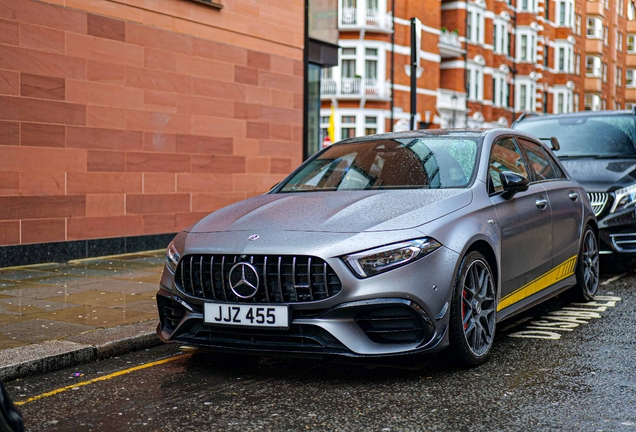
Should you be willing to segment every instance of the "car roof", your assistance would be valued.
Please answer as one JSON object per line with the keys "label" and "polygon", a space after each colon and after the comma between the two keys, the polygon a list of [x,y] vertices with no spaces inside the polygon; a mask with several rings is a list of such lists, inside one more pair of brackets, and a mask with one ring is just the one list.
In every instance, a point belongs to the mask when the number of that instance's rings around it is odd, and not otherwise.
{"label": "car roof", "polygon": [[630,110],[603,110],[601,111],[583,111],[571,113],[553,114],[527,113],[523,113],[512,125],[513,129],[515,124],[553,119],[568,118],[593,117],[608,117],[620,115],[632,115],[635,113]]}
{"label": "car roof", "polygon": [[334,143],[334,145],[341,144],[345,144],[362,142],[380,140],[394,139],[415,138],[451,137],[482,138],[495,130],[493,129],[432,129],[430,130],[422,130],[395,132],[384,133],[350,138]]}

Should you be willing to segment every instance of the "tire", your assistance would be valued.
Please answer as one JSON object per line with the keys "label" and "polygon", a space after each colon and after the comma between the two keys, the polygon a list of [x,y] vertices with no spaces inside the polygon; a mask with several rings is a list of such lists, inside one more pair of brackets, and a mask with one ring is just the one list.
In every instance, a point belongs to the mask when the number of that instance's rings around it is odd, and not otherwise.
{"label": "tire", "polygon": [[456,358],[464,364],[473,366],[481,364],[488,359],[494,341],[496,326],[496,299],[493,275],[488,262],[482,254],[476,251],[471,251],[463,258],[455,280],[451,302],[450,329],[450,347]]}
{"label": "tire", "polygon": [[564,300],[571,302],[588,302],[594,300],[599,287],[599,254],[598,241],[594,230],[588,224],[584,231],[577,260],[577,264],[575,273],[577,284],[573,287],[564,293]]}

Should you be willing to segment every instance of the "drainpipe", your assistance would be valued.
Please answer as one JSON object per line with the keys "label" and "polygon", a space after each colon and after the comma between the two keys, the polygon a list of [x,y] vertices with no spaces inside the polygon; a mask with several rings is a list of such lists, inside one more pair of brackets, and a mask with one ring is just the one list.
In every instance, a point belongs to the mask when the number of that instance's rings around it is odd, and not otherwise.
{"label": "drainpipe", "polygon": [[469,38],[468,31],[468,16],[469,18],[468,9],[468,1],[465,1],[466,6],[465,11],[465,30],[464,28],[465,39],[464,44],[465,52],[463,56],[464,58],[464,80],[463,85],[465,93],[465,120],[464,127],[468,127],[468,105],[467,107],[469,90],[468,87],[468,71],[467,67],[468,59],[468,52],[469,46],[468,42]]}
{"label": "drainpipe", "polygon": [[516,42],[517,20],[517,4],[516,0],[514,2],[513,27],[513,38],[511,38],[511,42],[514,42],[514,49],[512,53],[513,65],[512,72],[512,79],[510,96],[512,100],[512,105],[511,103],[512,111],[512,117],[511,124],[514,123],[516,115],[515,103],[516,91],[516,77],[517,73],[516,48],[517,40]]}
{"label": "drainpipe", "polygon": [[390,131],[393,132],[394,118],[394,84],[395,78],[394,74],[395,60],[395,10],[396,0],[392,0],[392,22],[391,45],[391,64],[390,75],[391,85],[390,114]]}

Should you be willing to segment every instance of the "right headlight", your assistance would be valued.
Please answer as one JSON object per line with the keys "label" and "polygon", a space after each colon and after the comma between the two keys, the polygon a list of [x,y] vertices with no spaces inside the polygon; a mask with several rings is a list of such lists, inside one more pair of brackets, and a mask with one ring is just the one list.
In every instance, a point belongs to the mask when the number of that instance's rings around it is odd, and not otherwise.
{"label": "right headlight", "polygon": [[399,266],[407,264],[432,252],[442,245],[435,240],[430,238],[422,238],[389,245],[360,252],[342,257],[353,272],[360,278],[366,278],[392,269]]}
{"label": "right headlight", "polygon": [[180,257],[180,255],[176,248],[176,247],[172,241],[168,247],[166,251],[166,265],[171,272],[175,274],[177,267]]}
{"label": "right headlight", "polygon": [[615,191],[615,198],[614,203],[611,210],[611,213],[624,210],[635,205],[636,203],[636,185],[632,185],[627,187],[622,188]]}

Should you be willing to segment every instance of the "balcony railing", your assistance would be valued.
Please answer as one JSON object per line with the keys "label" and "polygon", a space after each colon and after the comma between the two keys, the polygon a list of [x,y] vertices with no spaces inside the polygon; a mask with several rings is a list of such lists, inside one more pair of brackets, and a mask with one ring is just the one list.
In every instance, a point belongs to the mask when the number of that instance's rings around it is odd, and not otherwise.
{"label": "balcony railing", "polygon": [[329,78],[321,80],[321,96],[326,97],[343,97],[360,98],[362,97],[376,99],[383,99],[390,98],[390,85],[386,82],[381,82],[375,78],[353,78],[343,77],[339,79]]}
{"label": "balcony railing", "polygon": [[341,28],[346,29],[354,29],[358,28],[373,29],[384,31],[392,31],[392,16],[390,12],[386,12],[375,9],[371,9],[364,7],[343,7],[342,10],[340,22]]}
{"label": "balcony railing", "polygon": [[442,58],[450,58],[457,57],[461,55],[465,52],[462,48],[462,44],[457,33],[444,30],[440,32],[439,44],[440,54]]}

